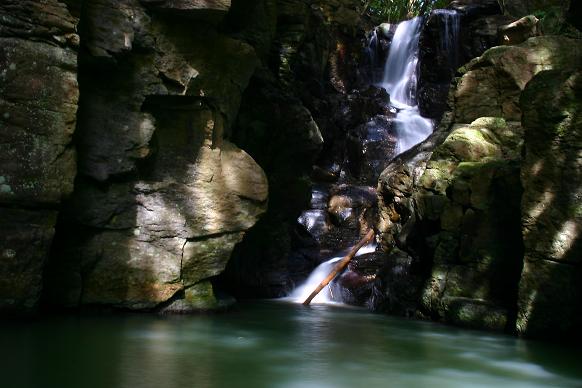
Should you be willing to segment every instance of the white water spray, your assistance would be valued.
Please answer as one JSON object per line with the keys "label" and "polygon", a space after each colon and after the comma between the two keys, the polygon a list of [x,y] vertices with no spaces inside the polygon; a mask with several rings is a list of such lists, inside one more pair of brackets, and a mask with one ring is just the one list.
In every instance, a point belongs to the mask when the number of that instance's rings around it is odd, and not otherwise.
{"label": "white water spray", "polygon": [[[295,289],[289,296],[283,299],[298,303],[302,303],[321,282],[325,277],[329,275],[333,269],[335,264],[343,258],[343,256],[335,257],[319,265],[302,284]],[[312,300],[311,304],[335,304],[342,303],[341,294],[338,292],[333,295],[331,290],[332,284],[327,286]],[[376,243],[361,247],[355,257],[365,254],[373,252],[376,250]]]}
{"label": "white water spray", "polygon": [[423,118],[420,114],[416,104],[417,88],[417,70],[418,64],[419,42],[423,22],[422,18],[417,17],[400,23],[397,28],[391,45],[385,67],[383,80],[380,86],[386,89],[390,95],[392,105],[399,109],[395,121],[398,142],[396,154],[400,154],[427,138],[433,132],[433,124],[431,120]]}

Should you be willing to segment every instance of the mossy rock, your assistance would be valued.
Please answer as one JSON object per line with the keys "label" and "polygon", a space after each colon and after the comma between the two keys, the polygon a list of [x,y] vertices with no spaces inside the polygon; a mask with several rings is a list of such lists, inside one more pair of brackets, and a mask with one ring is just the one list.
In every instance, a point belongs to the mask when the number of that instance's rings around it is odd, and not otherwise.
{"label": "mossy rock", "polygon": [[453,297],[443,299],[443,303],[445,312],[445,320],[449,323],[465,327],[472,328],[485,329],[495,331],[505,331],[509,320],[508,315],[508,311],[481,300],[467,298]]}
{"label": "mossy rock", "polygon": [[447,138],[443,144],[435,151],[435,156],[445,158],[454,158],[455,160],[472,162],[481,161],[485,159],[500,159],[503,155],[501,147],[496,138],[492,136],[486,128],[471,125],[455,129]]}

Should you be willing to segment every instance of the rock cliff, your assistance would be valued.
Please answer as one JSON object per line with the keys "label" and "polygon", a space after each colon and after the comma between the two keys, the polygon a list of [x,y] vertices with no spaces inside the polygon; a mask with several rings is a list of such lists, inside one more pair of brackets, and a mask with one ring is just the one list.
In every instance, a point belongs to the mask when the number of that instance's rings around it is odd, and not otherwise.
{"label": "rock cliff", "polygon": [[76,173],[75,152],[72,139],[76,124],[79,95],[79,88],[77,79],[79,39],[76,29],[78,18],[72,16],[65,5],[55,0],[41,1],[3,1],[0,5],[0,112],[0,277],[0,310],[27,310],[36,307],[41,294],[43,273],[54,234],[59,208],[64,197],[71,194]]}
{"label": "rock cliff", "polygon": [[[183,0],[175,1],[103,0],[81,1],[5,1],[0,7],[2,125],[7,128],[1,135],[0,207],[1,219],[0,310],[33,311],[41,305],[55,307],[97,307],[177,312],[222,307],[227,301],[219,300],[213,286],[214,278],[223,272],[234,249],[271,204],[263,226],[278,239],[286,239],[309,194],[306,178],[324,140],[314,116],[325,115],[309,105],[326,85],[330,60],[334,63],[335,89],[350,87],[343,63],[342,38],[359,42],[356,32],[363,31],[355,0],[312,2],[300,0],[216,1]],[[243,274],[262,271],[260,264],[247,261],[253,252],[243,248],[250,245],[273,253],[266,260],[285,255],[267,245],[258,225],[236,257],[245,259]],[[232,284],[249,284],[247,275]]]}
{"label": "rock cliff", "polygon": [[[448,107],[440,126],[428,140],[392,162],[380,178],[379,189],[382,241],[391,262],[377,282],[378,308],[403,314],[434,318],[464,326],[502,330],[540,337],[555,337],[575,334],[571,325],[580,320],[580,311],[573,303],[580,291],[575,279],[580,279],[577,261],[579,219],[575,210],[580,182],[574,170],[579,168],[573,156],[580,135],[577,124],[577,75],[571,73],[581,66],[582,41],[561,36],[531,37],[520,45],[494,47],[459,69],[449,94]],[[402,270],[411,275],[405,278],[394,275]],[[559,298],[557,288],[568,291]],[[561,298],[563,303],[550,303]]]}

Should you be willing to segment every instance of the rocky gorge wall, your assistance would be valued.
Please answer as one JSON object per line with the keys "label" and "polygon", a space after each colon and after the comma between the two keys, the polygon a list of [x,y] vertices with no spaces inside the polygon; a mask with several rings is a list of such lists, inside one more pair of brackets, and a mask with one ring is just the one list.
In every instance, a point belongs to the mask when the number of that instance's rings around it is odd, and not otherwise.
{"label": "rocky gorge wall", "polygon": [[231,6],[230,1],[124,2],[103,0],[65,5],[59,2],[4,2],[0,8],[3,16],[2,101],[7,105],[3,119],[9,130],[2,133],[7,161],[2,163],[2,248],[1,291],[2,309],[35,310],[42,294],[45,304],[61,307],[100,305],[133,309],[160,308],[174,311],[218,307],[209,278],[223,271],[233,247],[266,209],[268,186],[264,172],[249,155],[224,138],[238,112],[241,96],[260,61],[254,47],[219,30]]}
{"label": "rocky gorge wall", "polygon": [[[224,270],[235,246],[268,208],[263,228],[283,225],[274,231],[274,242],[289,238],[289,226],[310,196],[305,177],[323,144],[322,134],[312,115],[318,115],[316,108],[304,106],[328,86],[329,60],[334,61],[335,88],[346,88],[340,36],[358,43],[359,3],[352,1],[255,0],[163,1],[130,0],[52,1],[5,2],[0,6],[2,47],[0,88],[2,107],[2,157],[0,205],[1,213],[0,310],[30,313],[42,306],[53,308],[97,307],[176,312],[218,308],[230,302],[219,298],[212,282]],[[246,259],[239,284],[248,284],[248,271],[269,277],[263,265],[247,261],[255,256],[243,244],[237,257]],[[285,247],[266,247],[259,224],[247,238],[249,245],[271,253],[266,260],[284,256]]]}
{"label": "rocky gorge wall", "polygon": [[76,29],[78,18],[72,16],[65,5],[57,1],[35,2],[3,1],[0,7],[0,98],[0,199],[0,310],[32,309],[36,306],[41,293],[44,267],[55,231],[59,207],[65,197],[71,194],[76,173],[75,153],[72,138],[75,129],[79,95],[79,88],[77,79],[79,39]]}
{"label": "rocky gorge wall", "polygon": [[388,262],[376,284],[378,309],[401,314],[435,319],[463,326],[515,332],[534,337],[579,339],[575,327],[580,323],[579,294],[580,268],[575,257],[580,257],[579,216],[576,212],[581,184],[574,170],[580,170],[577,144],[581,137],[578,119],[577,71],[582,63],[582,41],[576,32],[567,36],[538,33],[544,36],[524,37],[525,41],[491,48],[459,69],[453,81],[444,116],[439,127],[428,140],[395,160],[383,173],[379,181],[380,225],[384,250],[389,251]]}

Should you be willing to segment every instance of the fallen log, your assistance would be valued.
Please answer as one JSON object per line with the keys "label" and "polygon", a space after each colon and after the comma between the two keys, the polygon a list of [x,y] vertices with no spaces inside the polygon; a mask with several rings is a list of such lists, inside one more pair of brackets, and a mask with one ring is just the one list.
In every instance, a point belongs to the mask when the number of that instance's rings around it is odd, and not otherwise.
{"label": "fallen log", "polygon": [[374,230],[370,229],[366,236],[356,244],[344,258],[342,258],[330,273],[316,288],[302,304],[308,306],[311,302],[323,288],[329,284],[339,273],[343,271],[359,250],[371,240],[373,239],[374,235]]}

